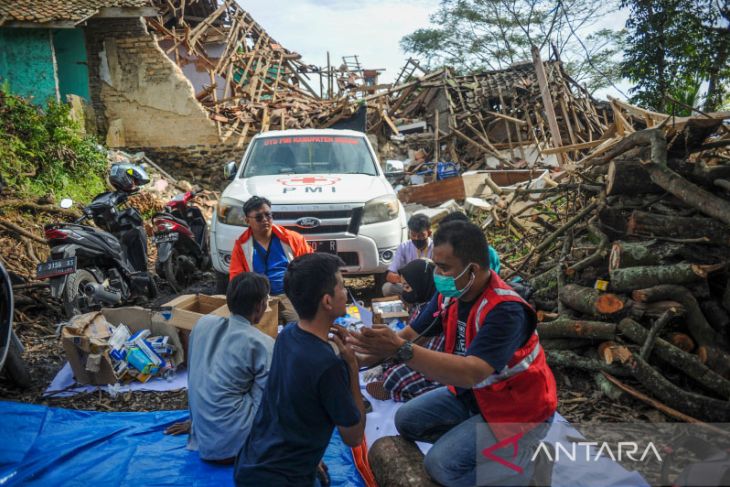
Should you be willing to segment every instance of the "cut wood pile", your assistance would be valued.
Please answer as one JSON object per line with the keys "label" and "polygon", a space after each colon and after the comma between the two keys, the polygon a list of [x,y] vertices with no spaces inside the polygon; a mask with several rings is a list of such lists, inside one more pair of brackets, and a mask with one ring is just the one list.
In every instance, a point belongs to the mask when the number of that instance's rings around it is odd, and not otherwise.
{"label": "cut wood pile", "polygon": [[[319,97],[309,84],[307,73],[317,71],[316,67],[303,64],[300,60],[301,56],[282,47],[244,10],[233,0],[154,0],[161,16],[146,19],[150,30],[156,33],[159,45],[176,63],[198,88],[197,99],[209,112],[210,118],[216,122],[221,140],[243,147],[253,135],[268,130],[294,128],[323,128],[351,115],[357,107],[345,98],[326,100]],[[191,64],[195,69],[186,69]]]}
{"label": "cut wood pile", "polygon": [[383,92],[365,97],[369,110],[369,131],[388,141],[381,151],[387,159],[403,159],[408,150],[424,150],[428,161],[445,161],[458,162],[463,170],[491,168],[521,168],[537,164],[562,165],[581,159],[588,150],[601,144],[607,139],[606,131],[612,120],[611,108],[596,101],[564,71],[559,60],[543,62],[535,51],[533,61],[517,64],[507,69],[459,76],[449,69],[443,69],[406,81]]}
{"label": "cut wood pile", "polygon": [[[562,172],[551,175],[558,185],[538,190],[522,189],[494,196],[492,210],[482,219],[491,243],[501,252],[507,278],[522,277],[535,291],[531,299],[539,313],[538,331],[552,366],[593,371],[601,388],[613,397],[626,392],[683,421],[726,422],[730,420],[730,155],[730,130],[723,121],[730,113],[705,114],[681,118],[647,111],[613,100],[614,120],[600,144]],[[626,383],[628,378],[645,393]]]}

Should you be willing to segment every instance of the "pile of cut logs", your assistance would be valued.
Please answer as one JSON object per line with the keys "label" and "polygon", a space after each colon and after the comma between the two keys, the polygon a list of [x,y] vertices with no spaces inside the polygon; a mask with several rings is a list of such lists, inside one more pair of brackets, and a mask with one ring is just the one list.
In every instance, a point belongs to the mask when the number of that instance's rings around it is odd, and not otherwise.
{"label": "pile of cut logs", "polygon": [[[721,121],[730,117],[729,112],[682,118],[642,117],[649,127],[637,130],[626,120],[626,134],[585,157],[582,165],[573,169],[571,176],[601,190],[600,194],[580,194],[582,210],[576,212],[519,261],[510,263],[514,274],[529,274],[541,322],[537,327],[551,365],[596,371],[603,389],[626,392],[683,421],[729,422],[730,416],[730,160],[726,147],[730,145],[730,130]],[[647,395],[616,378],[622,376],[635,378]]]}

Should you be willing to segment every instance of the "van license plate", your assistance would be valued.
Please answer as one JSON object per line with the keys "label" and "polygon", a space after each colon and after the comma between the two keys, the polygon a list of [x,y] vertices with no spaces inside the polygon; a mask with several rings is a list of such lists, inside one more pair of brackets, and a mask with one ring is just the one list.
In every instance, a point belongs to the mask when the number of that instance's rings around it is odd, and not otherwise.
{"label": "van license plate", "polygon": [[45,279],[70,274],[76,271],[76,256],[64,259],[52,260],[37,265],[37,279]]}
{"label": "van license plate", "polygon": [[337,240],[325,240],[323,241],[310,241],[309,244],[313,248],[314,252],[337,254]]}

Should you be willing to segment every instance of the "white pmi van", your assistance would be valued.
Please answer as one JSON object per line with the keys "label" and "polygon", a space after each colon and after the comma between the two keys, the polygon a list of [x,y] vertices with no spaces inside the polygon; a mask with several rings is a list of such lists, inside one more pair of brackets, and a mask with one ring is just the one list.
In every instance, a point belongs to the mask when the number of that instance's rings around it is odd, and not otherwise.
{"label": "white pmi van", "polygon": [[234,162],[226,165],[226,175],[231,181],[223,193],[211,226],[211,254],[220,287],[225,286],[234,242],[245,230],[243,204],[251,196],[260,196],[271,200],[274,223],[301,233],[317,252],[337,253],[347,265],[342,270],[344,275],[376,275],[376,281],[381,282],[399,244],[407,238],[406,214],[393,188],[386,178],[368,139],[363,133],[349,130],[318,129],[265,132],[254,137],[246,150],[239,168]]}

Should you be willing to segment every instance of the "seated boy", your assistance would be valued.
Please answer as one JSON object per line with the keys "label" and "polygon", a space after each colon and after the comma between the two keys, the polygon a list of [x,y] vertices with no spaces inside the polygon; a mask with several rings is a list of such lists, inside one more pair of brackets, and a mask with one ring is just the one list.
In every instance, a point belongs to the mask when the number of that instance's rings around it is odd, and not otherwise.
{"label": "seated boy", "polygon": [[298,323],[288,325],[278,336],[275,344],[270,373],[261,406],[236,461],[234,476],[237,486],[307,486],[319,485],[316,472],[336,425],[345,444],[352,447],[362,444],[365,422],[365,412],[360,390],[357,361],[351,348],[345,344],[346,331],[339,327],[333,328],[333,320],[345,314],[347,294],[339,268],[345,264],[335,255],[318,253],[299,256],[289,264],[284,280],[285,291],[300,318]]}
{"label": "seated boy", "polygon": [[267,277],[249,272],[237,275],[230,281],[226,297],[231,316],[227,318],[211,315],[202,317],[191,332],[188,349],[188,398],[191,422],[179,423],[168,428],[166,434],[180,434],[190,432],[188,448],[199,452],[201,459],[221,463],[232,463],[248,434],[261,401],[271,362],[274,340],[251,325],[258,322],[266,310],[270,287]]}

